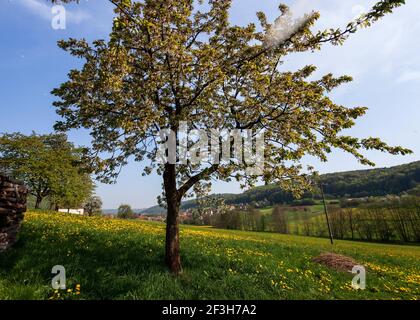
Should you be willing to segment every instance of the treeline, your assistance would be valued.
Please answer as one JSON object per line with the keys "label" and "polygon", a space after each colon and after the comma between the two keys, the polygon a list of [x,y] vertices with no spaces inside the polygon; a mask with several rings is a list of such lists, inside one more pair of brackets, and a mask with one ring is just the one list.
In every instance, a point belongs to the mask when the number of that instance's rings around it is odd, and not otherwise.
{"label": "treeline", "polygon": [[193,214],[193,217],[189,220],[184,220],[184,224],[201,225],[210,225],[217,228],[224,229],[248,231],[268,231],[268,226],[270,222],[270,218],[264,215],[258,210],[249,208],[244,210],[236,209],[228,211],[224,210],[219,210],[213,213],[212,209],[200,215]]}
{"label": "treeline", "polygon": [[[339,239],[359,240],[389,242],[397,241],[410,242],[420,242],[420,199],[413,197],[406,197],[387,203],[386,206],[374,204],[364,207],[356,208],[337,208],[329,213],[331,227],[334,238]],[[304,234],[310,236],[327,236],[327,225],[323,216],[320,216],[314,219],[306,219],[302,223]]]}
{"label": "treeline", "polygon": [[366,170],[321,175],[321,180],[328,195],[337,198],[359,198],[373,196],[383,196],[391,194],[398,195],[404,192],[410,192],[410,190],[415,189],[420,185],[420,160],[409,164],[397,166],[389,168]]}
{"label": "treeline", "polygon": [[[387,168],[344,172],[321,175],[320,180],[324,187],[327,198],[333,199],[342,198],[355,198],[385,196],[390,194],[399,195],[403,193],[409,193],[419,189],[420,183],[420,160],[409,164]],[[256,207],[262,207],[280,204],[292,204],[297,201],[292,194],[281,189],[276,185],[268,185],[254,188],[239,195],[228,195],[225,197],[226,203],[234,205],[243,204],[252,205]],[[303,194],[303,198],[316,199],[320,199],[320,192],[317,190]]]}
{"label": "treeline", "polygon": [[[336,206],[330,208],[328,215],[331,228],[334,239],[341,239],[386,242],[420,242],[420,199],[413,197],[403,197],[385,204],[376,204],[358,208],[340,208]],[[293,208],[281,206],[276,206],[270,215],[265,215],[255,209],[237,209],[206,216],[201,222],[218,228],[248,231],[273,232],[298,235],[320,237],[329,237],[328,225],[324,214],[307,212],[304,208]]]}
{"label": "treeline", "polygon": [[[330,214],[330,220],[333,236],[336,239],[373,241],[388,242],[402,241],[403,242],[420,242],[420,229],[419,208],[389,208],[385,209],[342,209],[335,211]],[[302,221],[301,225],[292,232],[295,234],[309,236],[324,237],[328,237],[328,230],[324,217],[319,216],[313,219],[309,219]]]}

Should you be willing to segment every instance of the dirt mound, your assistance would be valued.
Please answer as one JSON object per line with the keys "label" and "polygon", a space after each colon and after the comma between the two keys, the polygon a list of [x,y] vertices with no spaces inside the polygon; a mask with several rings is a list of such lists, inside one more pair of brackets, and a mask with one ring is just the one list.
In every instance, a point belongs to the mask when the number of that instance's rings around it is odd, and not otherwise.
{"label": "dirt mound", "polygon": [[333,253],[322,253],[320,256],[313,258],[313,262],[315,262],[324,265],[333,269],[339,271],[351,272],[354,266],[359,265],[355,260],[349,257]]}

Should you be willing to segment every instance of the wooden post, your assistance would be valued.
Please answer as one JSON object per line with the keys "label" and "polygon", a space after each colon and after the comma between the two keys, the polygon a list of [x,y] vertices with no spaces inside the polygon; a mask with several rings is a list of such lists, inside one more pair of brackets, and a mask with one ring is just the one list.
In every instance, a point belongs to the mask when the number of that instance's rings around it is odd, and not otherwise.
{"label": "wooden post", "polygon": [[331,227],[329,220],[327,207],[325,197],[323,187],[321,182],[320,184],[320,188],[323,201],[325,216],[326,216],[326,220],[328,228],[331,245],[333,245],[333,237]]}

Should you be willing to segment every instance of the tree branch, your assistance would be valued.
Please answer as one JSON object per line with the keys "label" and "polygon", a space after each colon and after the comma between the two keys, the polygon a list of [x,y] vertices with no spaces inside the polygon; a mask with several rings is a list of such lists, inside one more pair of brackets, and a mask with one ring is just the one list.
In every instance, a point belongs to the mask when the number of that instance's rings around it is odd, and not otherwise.
{"label": "tree branch", "polygon": [[213,165],[205,169],[199,173],[193,176],[178,189],[178,195],[179,199],[183,199],[182,198],[195,184],[204,179],[208,177],[219,169],[219,164],[213,164]]}

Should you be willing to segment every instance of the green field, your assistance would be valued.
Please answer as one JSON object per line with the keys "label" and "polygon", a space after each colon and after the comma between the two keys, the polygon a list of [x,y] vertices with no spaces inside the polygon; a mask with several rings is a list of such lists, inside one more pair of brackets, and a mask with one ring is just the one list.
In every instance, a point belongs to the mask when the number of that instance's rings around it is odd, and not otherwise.
{"label": "green field", "polygon": [[[351,257],[368,267],[366,291],[355,291],[351,286],[352,274],[334,271],[314,263],[310,260],[322,252],[332,250],[328,240],[277,234],[218,230],[205,227],[182,226],[181,237],[181,246],[184,271],[180,276],[176,277],[168,273],[163,263],[164,224],[135,221],[127,221],[97,217],[82,217],[64,214],[28,213],[25,219],[19,241],[14,248],[0,255],[0,299],[251,299],[420,299],[420,247],[360,243],[362,242],[337,241],[334,251]],[[51,270],[54,265],[64,265],[67,275],[67,286],[72,292],[55,292],[51,287]]]}
{"label": "green field", "polygon": [[[289,206],[283,206],[288,214],[288,221],[293,222],[295,222],[296,218],[296,213],[298,212],[309,217],[315,217],[319,215],[324,214],[324,208],[322,204],[314,204],[316,205],[304,206],[295,206],[297,207]],[[271,215],[274,208],[273,206],[269,206],[271,207],[266,207],[258,210],[263,214],[269,216]],[[306,211],[303,210],[306,209]]]}
{"label": "green field", "polygon": [[[302,234],[302,230],[303,228],[302,223],[304,219],[310,220],[316,218],[320,216],[324,217],[324,206],[320,203],[316,203],[318,204],[307,206],[298,206],[294,207],[289,205],[283,206],[287,215],[287,221],[290,234]],[[268,221],[270,221],[271,217],[274,207],[273,206],[260,209],[259,210],[263,215],[267,217]]]}

